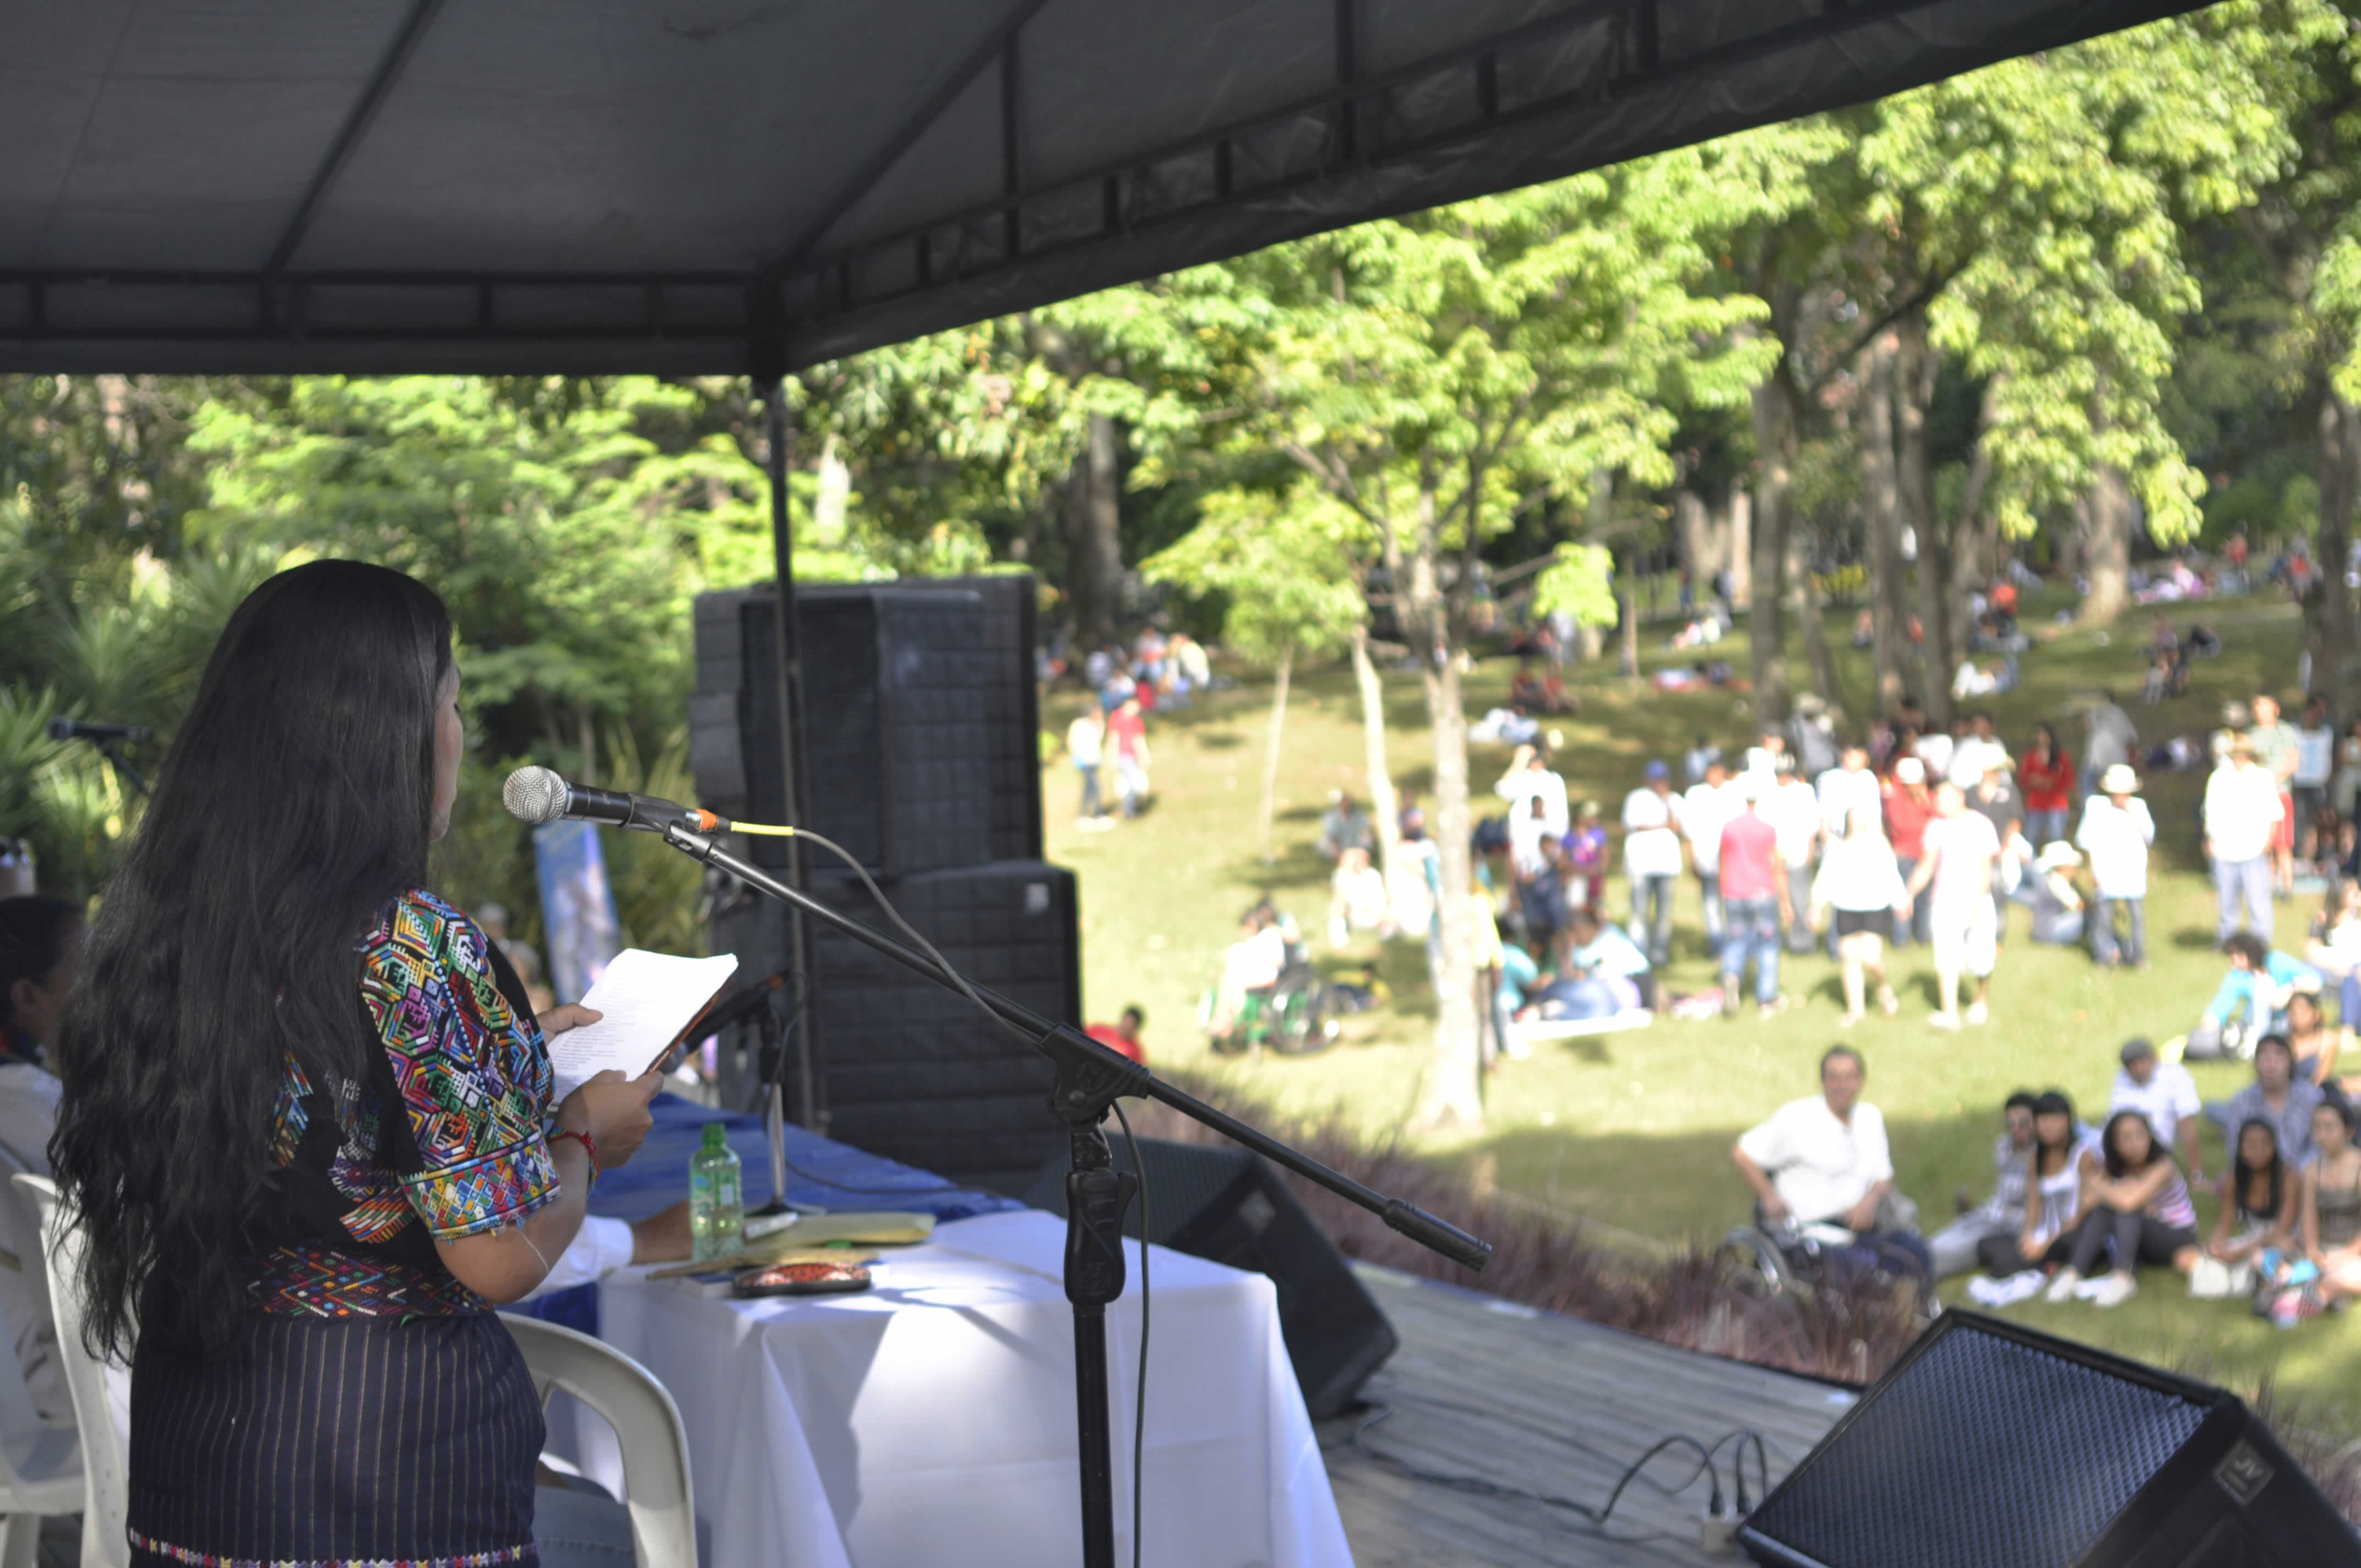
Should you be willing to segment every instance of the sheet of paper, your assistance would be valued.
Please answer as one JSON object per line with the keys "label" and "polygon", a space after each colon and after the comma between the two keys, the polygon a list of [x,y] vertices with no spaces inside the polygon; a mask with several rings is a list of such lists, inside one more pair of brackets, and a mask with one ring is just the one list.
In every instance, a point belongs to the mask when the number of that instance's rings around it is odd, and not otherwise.
{"label": "sheet of paper", "polygon": [[599,1022],[558,1035],[549,1041],[558,1102],[596,1073],[612,1069],[631,1079],[646,1072],[719,992],[739,962],[730,953],[698,959],[627,948],[615,957],[581,1002],[603,1014]]}

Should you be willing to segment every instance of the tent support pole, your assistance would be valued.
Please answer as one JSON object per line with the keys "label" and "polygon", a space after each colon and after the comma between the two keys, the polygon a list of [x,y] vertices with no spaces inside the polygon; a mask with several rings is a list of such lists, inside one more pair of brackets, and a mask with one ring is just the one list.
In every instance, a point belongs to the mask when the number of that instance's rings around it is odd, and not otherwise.
{"label": "tent support pole", "polygon": [[[774,621],[784,822],[802,825],[807,795],[804,738],[804,698],[797,622],[794,610],[794,571],[788,477],[792,466],[793,435],[787,418],[784,378],[763,381],[766,435],[765,468],[769,487],[777,597]],[[818,1103],[812,1007],[810,929],[801,909],[789,906],[789,966],[794,977],[794,1039],[799,1120],[807,1130],[825,1134],[827,1117]],[[807,889],[807,868],[801,842],[786,839],[789,883],[799,892]],[[769,1087],[766,1120],[774,1130],[784,1119],[782,1085],[774,1075]]]}

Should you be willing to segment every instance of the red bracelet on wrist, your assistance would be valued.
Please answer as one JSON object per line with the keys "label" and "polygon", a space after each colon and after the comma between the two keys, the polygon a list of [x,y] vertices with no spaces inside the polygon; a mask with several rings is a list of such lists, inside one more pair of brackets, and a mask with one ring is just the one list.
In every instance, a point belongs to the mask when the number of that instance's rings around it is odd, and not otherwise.
{"label": "red bracelet on wrist", "polygon": [[562,1139],[571,1138],[580,1143],[588,1157],[590,1172],[590,1186],[594,1190],[599,1168],[598,1152],[596,1143],[589,1134],[565,1128],[560,1128],[550,1134],[548,1142],[554,1143]]}

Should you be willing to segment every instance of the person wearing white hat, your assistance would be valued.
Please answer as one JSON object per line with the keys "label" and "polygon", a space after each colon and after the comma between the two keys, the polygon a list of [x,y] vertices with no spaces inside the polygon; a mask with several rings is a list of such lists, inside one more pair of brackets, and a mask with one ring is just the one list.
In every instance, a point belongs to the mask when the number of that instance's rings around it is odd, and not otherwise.
{"label": "person wearing white hat", "polygon": [[2073,879],[2082,858],[2071,844],[2052,840],[2036,858],[2031,880],[2032,940],[2039,944],[2070,946],[2081,943],[2086,921],[2085,905]]}
{"label": "person wearing white hat", "polygon": [[[2089,798],[2074,842],[2088,855],[2095,886],[2095,905],[2090,921],[2093,955],[2100,966],[2146,968],[2144,902],[2147,884],[2147,862],[2157,829],[2148,807],[2137,794],[2141,782],[2129,764],[2119,762],[2105,767],[2098,780],[2098,792]],[[2128,937],[2118,935],[2118,911],[2127,917]]]}

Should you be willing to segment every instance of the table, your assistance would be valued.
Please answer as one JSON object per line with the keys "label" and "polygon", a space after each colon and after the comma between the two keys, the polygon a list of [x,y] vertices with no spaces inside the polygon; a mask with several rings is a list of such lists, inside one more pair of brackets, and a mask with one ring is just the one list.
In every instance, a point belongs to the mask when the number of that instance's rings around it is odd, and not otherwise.
{"label": "table", "polygon": [[[1038,1568],[1081,1561],[1071,1316],[1062,1290],[1063,1222],[995,1196],[936,1194],[925,1205],[982,1210],[941,1220],[930,1243],[887,1253],[874,1289],[859,1295],[744,1301],[704,1297],[630,1270],[597,1287],[599,1334],[648,1367],[674,1394],[687,1430],[705,1563],[711,1568]],[[1164,1568],[1337,1568],[1351,1560],[1323,1464],[1280,1336],[1274,1288],[1266,1277],[1154,1247],[1144,1563]],[[1132,1497],[1130,1450],[1139,1324],[1139,1246],[1131,1242],[1128,1288],[1108,1313],[1119,1556],[1129,1562]],[[788,1157],[813,1173],[864,1186],[938,1184],[933,1178],[801,1133]],[[613,1191],[601,1180],[599,1208],[646,1212],[670,1201],[668,1180],[644,1192]],[[709,1112],[676,1105],[659,1113],[660,1132],[686,1149]],[[583,1431],[575,1446],[586,1471],[614,1485],[610,1440]],[[767,1169],[743,1146],[750,1201],[768,1187]],[[902,1201],[837,1193],[836,1207],[906,1207]],[[652,1135],[644,1159],[652,1178],[671,1157]],[[568,1414],[553,1410],[553,1438],[565,1448]]]}

